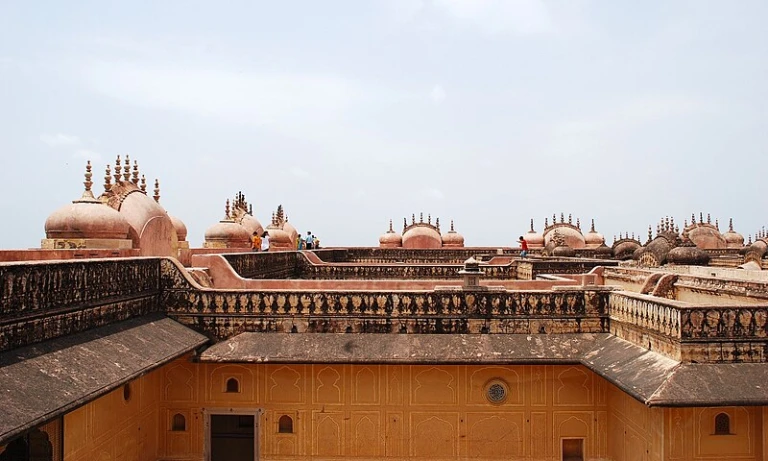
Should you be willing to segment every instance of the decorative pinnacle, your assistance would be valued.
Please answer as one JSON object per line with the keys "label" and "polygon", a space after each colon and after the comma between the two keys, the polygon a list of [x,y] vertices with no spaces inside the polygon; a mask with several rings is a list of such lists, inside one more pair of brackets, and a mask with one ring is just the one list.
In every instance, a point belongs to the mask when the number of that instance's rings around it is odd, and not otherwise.
{"label": "decorative pinnacle", "polygon": [[560,222],[563,223],[564,223],[564,214],[561,212]]}
{"label": "decorative pinnacle", "polygon": [[128,155],[127,154],[124,161],[123,174],[124,181],[128,182],[130,179],[130,160]]}
{"label": "decorative pinnacle", "polygon": [[572,224],[572,216],[569,212],[568,219],[568,224]]}
{"label": "decorative pinnacle", "polygon": [[440,224],[439,217],[437,217],[436,220],[435,226],[438,232],[440,232]]}
{"label": "decorative pinnacle", "polygon": [[81,200],[96,200],[91,190],[92,183],[91,179],[92,177],[91,164],[89,159],[86,166],[85,179],[84,183],[85,188],[81,198]]}
{"label": "decorative pinnacle", "polygon": [[652,240],[652,227],[650,224],[648,227],[648,237],[649,241]]}
{"label": "decorative pinnacle", "polygon": [[159,180],[157,179],[155,179],[154,186],[154,200],[159,203],[160,197],[160,189]]}
{"label": "decorative pinnacle", "polygon": [[[230,218],[230,200],[228,199],[226,200],[225,209],[225,220],[229,220]],[[273,216],[273,222],[274,220],[274,214]]]}
{"label": "decorative pinnacle", "polygon": [[733,217],[729,218],[729,231],[732,232],[733,232],[733,225],[732,218]]}
{"label": "decorative pinnacle", "polygon": [[553,212],[553,225],[557,223],[556,216],[555,212],[554,214]]}
{"label": "decorative pinnacle", "polygon": [[700,212],[699,222],[703,224],[704,222],[703,218],[703,214],[704,213]]}
{"label": "decorative pinnacle", "polygon": [[576,225],[577,228],[581,229],[580,222],[580,218],[577,218]]}
{"label": "decorative pinnacle", "polygon": [[141,182],[140,189],[144,192],[146,192],[146,186],[147,188],[146,179],[144,175],[142,175],[141,178]]}
{"label": "decorative pinnacle", "polygon": [[428,224],[431,224],[431,214],[432,213],[428,214]]}
{"label": "decorative pinnacle", "polygon": [[403,229],[404,231],[407,227],[407,218],[404,217],[403,219],[404,221],[403,220],[404,226],[403,224]]}
{"label": "decorative pinnacle", "polygon": [[134,161],[133,170],[133,175],[132,182],[136,185],[138,185],[139,179],[139,170],[137,161]]}
{"label": "decorative pinnacle", "polygon": [[252,204],[249,204],[249,214],[252,215],[253,215],[252,206]]}
{"label": "decorative pinnacle", "polygon": [[707,224],[711,224],[711,217],[709,212],[707,215]]}
{"label": "decorative pinnacle", "polygon": [[420,212],[420,221],[418,222],[422,223],[424,222],[423,219],[423,212]]}
{"label": "decorative pinnacle", "polygon": [[684,221],[684,228],[687,228],[688,226],[687,217]]}
{"label": "decorative pinnacle", "polygon": [[415,218],[415,214],[412,214],[412,224],[415,224],[416,223]]}
{"label": "decorative pinnacle", "polygon": [[394,233],[393,227],[393,223],[391,218],[389,221],[389,228],[388,233]]}
{"label": "decorative pinnacle", "polygon": [[748,241],[747,245],[751,245],[752,243],[752,237],[750,233],[748,236]]}
{"label": "decorative pinnacle", "polygon": [[112,176],[111,175],[111,168],[109,164],[107,164],[105,172],[105,178],[104,176],[105,181],[104,186],[105,192],[110,192],[112,184],[111,183]]}
{"label": "decorative pinnacle", "polygon": [[450,232],[455,232],[454,227],[454,223],[453,219],[451,219],[450,226]]}
{"label": "decorative pinnacle", "polygon": [[595,230],[594,219],[593,217],[591,220],[591,227],[590,232],[596,232]]}
{"label": "decorative pinnacle", "polygon": [[116,185],[117,183],[118,185],[121,179],[121,168],[122,170],[120,156],[118,153],[116,160],[115,168],[115,172],[114,176]]}
{"label": "decorative pinnacle", "polygon": [[534,221],[532,217],[530,220],[530,232],[532,233],[536,232],[534,230]]}
{"label": "decorative pinnacle", "polygon": [[717,218],[715,221],[715,226],[718,231],[719,231],[719,221]]}
{"label": "decorative pinnacle", "polygon": [[545,229],[549,227],[548,222],[548,218],[545,218],[545,225],[544,227]]}

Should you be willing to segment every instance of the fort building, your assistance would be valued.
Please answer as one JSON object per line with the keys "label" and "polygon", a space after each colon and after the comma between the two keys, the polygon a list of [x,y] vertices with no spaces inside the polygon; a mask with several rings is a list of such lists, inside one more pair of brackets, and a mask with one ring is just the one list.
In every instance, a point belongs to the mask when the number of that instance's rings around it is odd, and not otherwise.
{"label": "fort building", "polygon": [[[200,248],[189,245],[185,225],[162,208],[157,180],[152,198],[137,164],[126,160],[106,169],[104,192],[96,197],[88,165],[83,196],[50,215],[40,249],[0,250],[0,461],[23,460],[375,460],[763,460],[768,455],[768,235],[762,230],[745,240],[730,224],[724,233],[703,214],[678,228],[671,217],[664,217],[644,241],[629,232],[614,238],[610,247],[594,225],[585,233],[578,218],[547,219],[540,234],[530,222],[528,258],[519,258],[519,247],[470,247],[452,225],[444,234],[437,218],[412,215],[400,234],[390,227],[375,246],[295,251],[296,232],[280,205],[263,228],[241,191],[225,204],[225,217],[210,227]],[[254,231],[269,232],[273,246],[269,252],[250,252],[247,239]]]}

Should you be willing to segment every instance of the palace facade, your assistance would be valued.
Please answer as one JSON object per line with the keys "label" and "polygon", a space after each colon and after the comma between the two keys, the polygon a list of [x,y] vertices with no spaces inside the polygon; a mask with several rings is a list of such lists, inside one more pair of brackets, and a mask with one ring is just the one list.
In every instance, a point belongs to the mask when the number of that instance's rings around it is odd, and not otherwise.
{"label": "palace facade", "polygon": [[[391,225],[376,247],[295,251],[296,232],[280,206],[264,228],[241,192],[226,204],[224,219],[208,228],[202,248],[190,248],[185,225],[160,206],[158,181],[152,198],[137,165],[126,161],[106,170],[104,194],[94,195],[89,165],[83,196],[49,216],[41,249],[0,251],[0,457],[0,460],[314,460],[369,459],[490,460],[762,460],[768,456],[768,280],[765,233],[745,239],[730,225],[724,233],[703,214],[680,227],[664,217],[645,241],[626,233],[609,246],[592,221],[589,233],[565,214],[526,234],[531,254],[521,259],[518,248],[468,247],[452,225],[444,234],[437,218],[412,215],[398,234]],[[248,250],[248,235],[268,231],[274,246],[265,254]]]}

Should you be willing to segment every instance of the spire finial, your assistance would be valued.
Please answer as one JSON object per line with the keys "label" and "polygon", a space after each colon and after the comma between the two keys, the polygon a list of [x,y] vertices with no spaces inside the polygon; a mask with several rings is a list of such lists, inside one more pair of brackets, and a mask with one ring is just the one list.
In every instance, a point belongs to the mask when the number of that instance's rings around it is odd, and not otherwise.
{"label": "spire finial", "polygon": [[687,228],[688,226],[687,217],[684,221],[684,228]]}
{"label": "spire finial", "polygon": [[718,231],[719,231],[719,219],[716,219],[715,222],[715,226]]}
{"label": "spire finial", "polygon": [[389,228],[388,233],[394,233],[393,227],[393,223],[391,218],[389,221]]}
{"label": "spire finial", "polygon": [[732,218],[733,217],[729,218],[729,231],[732,232],[733,232],[733,222]]}
{"label": "spire finial", "polygon": [[115,184],[119,184],[122,178],[121,173],[122,166],[121,165],[121,159],[119,153],[116,158],[116,162],[114,172]]}
{"label": "spire finial", "polygon": [[700,212],[699,223],[703,224],[704,223],[703,214],[704,213]]}
{"label": "spire finial", "polygon": [[581,229],[580,222],[580,218],[577,218],[576,223],[576,227],[580,229]]}
{"label": "spire finial", "polygon": [[154,184],[154,195],[153,197],[155,201],[159,203],[160,197],[160,190],[159,179],[156,178]]}
{"label": "spire finial", "polygon": [[711,216],[709,212],[707,215],[707,224],[711,224]]}
{"label": "spire finial", "polygon": [[532,233],[536,232],[534,230],[534,221],[532,217],[530,220],[530,232]]}
{"label": "spire finial", "polygon": [[147,187],[145,175],[142,175],[141,178],[141,182],[140,189],[144,192],[146,192],[146,187]]}
{"label": "spire finial", "polygon": [[747,244],[748,246],[752,244],[752,237],[750,233],[748,236],[748,240]]}
{"label": "spire finial", "polygon": [[692,212],[691,219],[691,223],[692,225],[696,224],[695,214],[693,213]]}
{"label": "spire finial", "polygon": [[[632,234],[631,238],[634,240],[635,240],[635,234],[633,231]],[[629,233],[627,231],[627,237],[629,237]]]}
{"label": "spire finial", "polygon": [[591,227],[590,232],[596,232],[595,229],[594,218],[592,218],[591,221]]}
{"label": "spire finial", "polygon": [[105,193],[111,191],[112,184],[111,183],[112,176],[111,175],[111,168],[109,164],[107,164],[105,171],[105,178],[104,176],[105,181],[104,185]]}
{"label": "spire finial", "polygon": [[407,227],[407,218],[405,217],[404,216],[403,221],[404,219],[403,224],[404,222],[403,229],[404,232]]}
{"label": "spire finial", "polygon": [[123,175],[124,181],[128,182],[130,179],[131,172],[130,171],[130,162],[129,155],[126,155],[125,159],[124,160]]}
{"label": "spire finial", "polygon": [[553,224],[554,226],[557,222],[556,218],[556,214],[554,212],[553,215]]}
{"label": "spire finial", "polygon": [[428,224],[431,224],[431,213],[429,213],[428,216]]}
{"label": "spire finial", "polygon": [[249,204],[249,213],[252,217],[253,215],[252,204]]}
{"label": "spire finial", "polygon": [[85,188],[82,197],[84,199],[95,199],[91,190],[92,184],[93,184],[91,179],[92,177],[92,169],[91,164],[89,159],[86,165],[86,171],[84,176],[85,178],[84,184]]}
{"label": "spire finial", "polygon": [[231,218],[230,213],[230,200],[228,199],[226,199],[225,210],[225,220],[229,220]]}
{"label": "spire finial", "polygon": [[568,224],[572,224],[572,216],[569,212],[568,219]]}
{"label": "spire finial", "polygon": [[139,170],[138,163],[135,159],[134,162],[132,176],[132,182],[136,185],[138,185],[139,181]]}
{"label": "spire finial", "polygon": [[412,224],[415,224],[416,222],[415,218],[415,214],[412,214]]}
{"label": "spire finial", "polygon": [[560,222],[562,223],[566,222],[564,220],[564,214],[565,213],[561,212]]}
{"label": "spire finial", "polygon": [[424,222],[423,219],[423,212],[420,212],[420,221],[418,222],[422,223]]}
{"label": "spire finial", "polygon": [[648,230],[648,241],[651,241],[652,239],[652,227],[649,223]]}
{"label": "spire finial", "polygon": [[549,227],[548,222],[548,218],[545,218],[545,225],[544,227],[545,229]]}
{"label": "spire finial", "polygon": [[437,217],[436,220],[435,226],[438,232],[440,232],[440,224],[439,217]]}

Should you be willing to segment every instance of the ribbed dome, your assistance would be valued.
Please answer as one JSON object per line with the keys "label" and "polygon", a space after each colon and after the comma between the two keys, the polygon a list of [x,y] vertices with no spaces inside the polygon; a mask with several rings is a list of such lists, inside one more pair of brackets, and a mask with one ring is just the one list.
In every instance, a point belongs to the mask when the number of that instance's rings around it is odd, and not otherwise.
{"label": "ribbed dome", "polygon": [[424,224],[425,225],[417,224],[407,229],[403,236],[402,242],[403,248],[433,249],[442,247],[442,239],[437,230],[430,225]]}
{"label": "ribbed dome", "polygon": [[45,226],[46,237],[50,239],[64,239],[68,238],[89,239],[127,239],[130,226],[124,217],[117,211],[92,197],[89,201],[85,197],[55,211],[46,219]]}
{"label": "ribbed dome", "polygon": [[295,244],[299,235],[299,233],[295,227],[289,222],[286,220],[283,224],[282,230],[288,234],[291,242]]}
{"label": "ribbed dome", "polygon": [[641,247],[637,242],[629,240],[622,242],[617,244],[613,249],[613,255],[618,259],[622,260],[631,259],[633,255],[633,253]]}
{"label": "ribbed dome", "polygon": [[177,235],[178,241],[185,241],[187,236],[187,229],[184,223],[178,218],[174,216],[169,216]]}
{"label": "ribbed dome", "polygon": [[291,238],[289,234],[282,229],[276,227],[272,227],[271,225],[267,227],[266,232],[268,232],[270,239],[270,245],[294,245],[294,242]]}

